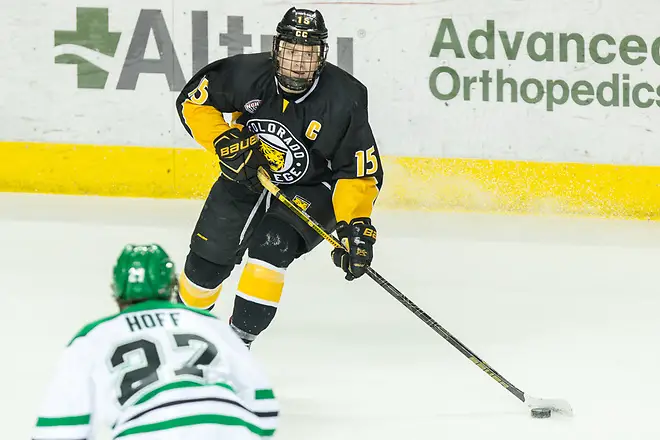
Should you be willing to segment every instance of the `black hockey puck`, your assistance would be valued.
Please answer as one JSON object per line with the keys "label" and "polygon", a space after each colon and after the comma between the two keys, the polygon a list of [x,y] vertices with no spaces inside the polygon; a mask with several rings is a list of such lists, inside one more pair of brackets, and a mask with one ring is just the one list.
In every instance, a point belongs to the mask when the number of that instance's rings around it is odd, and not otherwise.
{"label": "black hockey puck", "polygon": [[531,416],[534,418],[549,418],[551,415],[551,409],[547,408],[533,408],[531,411]]}

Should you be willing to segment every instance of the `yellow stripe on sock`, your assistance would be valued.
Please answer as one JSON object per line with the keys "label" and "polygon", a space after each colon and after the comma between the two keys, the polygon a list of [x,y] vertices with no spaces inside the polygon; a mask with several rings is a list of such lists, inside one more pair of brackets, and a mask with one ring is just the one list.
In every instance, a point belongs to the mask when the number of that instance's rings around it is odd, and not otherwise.
{"label": "yellow stripe on sock", "polygon": [[186,306],[197,308],[206,309],[215,303],[219,296],[223,285],[221,285],[214,289],[206,289],[196,285],[187,278],[183,271],[180,276],[179,285],[179,295]]}
{"label": "yellow stripe on sock", "polygon": [[244,296],[253,298],[257,300],[266,301],[272,303],[278,303],[280,300],[284,283],[284,273],[265,266],[261,264],[257,261],[253,260],[248,262],[244,268],[238,284],[238,289]]}

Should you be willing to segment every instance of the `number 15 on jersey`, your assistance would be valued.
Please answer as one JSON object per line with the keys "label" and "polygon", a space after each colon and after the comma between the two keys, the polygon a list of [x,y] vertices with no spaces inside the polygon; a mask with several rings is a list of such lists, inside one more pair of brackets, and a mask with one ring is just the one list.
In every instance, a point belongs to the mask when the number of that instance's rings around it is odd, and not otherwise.
{"label": "number 15 on jersey", "polygon": [[357,162],[357,177],[362,177],[374,174],[378,171],[378,160],[375,154],[375,146],[373,146],[366,150],[367,151],[361,150],[356,152],[355,155]]}

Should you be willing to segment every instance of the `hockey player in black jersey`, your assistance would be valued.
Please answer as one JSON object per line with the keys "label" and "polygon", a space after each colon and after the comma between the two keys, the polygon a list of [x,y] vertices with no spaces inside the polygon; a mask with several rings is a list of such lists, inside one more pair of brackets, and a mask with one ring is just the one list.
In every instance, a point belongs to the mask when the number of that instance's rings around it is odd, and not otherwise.
{"label": "hockey player in black jersey", "polygon": [[[248,257],[239,281],[231,321],[232,327],[248,345],[272,322],[282,293],[286,270],[293,261],[319,244],[321,239],[312,229],[266,192],[258,180],[256,171],[262,165],[283,192],[330,231],[335,230],[350,251],[332,250],[333,263],[343,270],[348,281],[361,276],[372,260],[376,231],[369,218],[383,181],[383,171],[378,149],[368,119],[367,88],[355,78],[326,60],[328,50],[326,25],[320,11],[290,8],[278,24],[271,52],[233,56],[211,63],[195,74],[179,95],[176,105],[183,126],[198,143],[218,156],[221,174],[211,189],[191,237],[190,249],[180,280],[180,300],[190,306],[211,309],[220,293],[222,284],[247,251]],[[223,113],[232,114],[231,123],[225,120]]]}

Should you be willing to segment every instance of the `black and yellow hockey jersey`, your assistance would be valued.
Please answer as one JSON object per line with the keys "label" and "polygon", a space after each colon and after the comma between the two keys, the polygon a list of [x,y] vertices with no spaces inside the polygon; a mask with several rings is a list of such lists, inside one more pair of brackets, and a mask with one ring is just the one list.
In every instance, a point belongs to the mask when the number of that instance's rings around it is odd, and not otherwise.
{"label": "black and yellow hockey jersey", "polygon": [[[262,143],[261,148],[271,165],[275,183],[279,185],[313,185],[325,182],[333,186],[333,204],[337,221],[369,216],[383,181],[383,169],[378,149],[368,119],[367,88],[351,75],[330,63],[326,62],[323,72],[306,93],[299,95],[284,94],[277,84],[269,52],[228,57],[209,64],[194,75],[179,95],[176,104],[181,121],[188,132],[198,143],[211,152],[215,152],[214,141],[231,126],[245,126],[259,135]],[[222,113],[232,114],[231,122],[227,123]]]}

